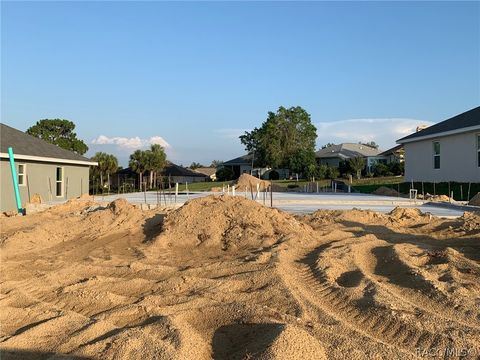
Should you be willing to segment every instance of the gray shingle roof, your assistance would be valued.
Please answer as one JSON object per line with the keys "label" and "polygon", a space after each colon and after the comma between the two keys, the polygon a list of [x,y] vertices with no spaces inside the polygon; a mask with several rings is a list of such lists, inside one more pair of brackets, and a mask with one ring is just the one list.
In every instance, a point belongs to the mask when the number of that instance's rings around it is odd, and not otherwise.
{"label": "gray shingle roof", "polygon": [[90,159],[70,151],[64,149],[18,130],[7,125],[0,123],[0,153],[8,153],[8,146],[13,148],[14,155],[23,155],[58,159],[63,160],[86,162],[91,162],[94,164]]}
{"label": "gray shingle roof", "polygon": [[252,156],[254,156],[250,153],[233,159],[225,162],[224,161],[223,165],[230,165],[228,166],[235,165],[251,165],[252,163]]}
{"label": "gray shingle roof", "polygon": [[[181,166],[175,164],[169,161],[168,160],[165,166],[160,173],[161,176],[165,176],[192,177],[199,177],[206,178],[207,176],[203,174],[196,172]],[[137,176],[137,174],[133,171],[131,167],[127,167],[116,172],[116,174],[131,176]],[[149,175],[149,171],[146,171],[144,175],[147,176]]]}
{"label": "gray shingle roof", "polygon": [[377,156],[381,153],[379,150],[369,146],[361,144],[351,143],[341,143],[343,144],[333,145],[328,147],[320,150],[316,152],[316,158],[334,158],[338,157],[346,159],[359,156],[365,157],[372,156]]}
{"label": "gray shingle roof", "polygon": [[478,126],[480,126],[480,106],[455,116],[446,120],[433,125],[422,130],[397,140],[397,143],[401,143],[407,140],[413,140],[420,137],[440,135],[443,133],[456,130]]}
{"label": "gray shingle roof", "polygon": [[201,177],[205,178],[207,176],[206,175],[196,172],[181,166],[175,164],[170,162],[167,162],[166,166],[164,168],[161,172],[161,175],[166,176],[174,176],[195,177]]}

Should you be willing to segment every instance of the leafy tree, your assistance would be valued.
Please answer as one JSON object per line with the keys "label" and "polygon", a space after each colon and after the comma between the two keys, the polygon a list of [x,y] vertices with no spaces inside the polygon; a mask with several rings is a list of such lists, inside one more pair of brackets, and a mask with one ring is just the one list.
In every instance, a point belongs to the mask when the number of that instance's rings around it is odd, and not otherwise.
{"label": "leafy tree", "polygon": [[330,143],[330,142],[326,144],[321,146],[321,149],[323,149],[327,148],[331,146],[332,146],[336,145],[334,143]]}
{"label": "leafy tree", "polygon": [[362,170],[365,168],[365,160],[364,158],[360,156],[355,156],[357,157],[350,158],[349,161],[349,165],[352,170],[356,173],[357,179],[360,179]]}
{"label": "leafy tree", "polygon": [[218,181],[229,181],[233,179],[234,178],[234,174],[233,172],[230,168],[224,167],[220,167],[216,172],[216,176]]}
{"label": "leafy tree", "polygon": [[72,121],[61,119],[44,119],[39,121],[33,126],[27,129],[26,133],[41,139],[65,149],[76,153],[82,155],[88,151],[88,147],[82,140],[78,139],[76,134],[74,131],[75,125]]}
{"label": "leafy tree", "polygon": [[190,169],[194,170],[198,168],[204,167],[203,165],[197,162],[192,162],[190,166]]}
{"label": "leafy tree", "polygon": [[240,140],[248,152],[255,152],[255,166],[267,166],[273,168],[287,167],[294,172],[304,172],[308,166],[315,163],[315,152],[316,128],[312,123],[309,114],[299,106],[290,108],[280,107],[276,113],[269,111],[267,119],[259,128],[255,128],[251,131],[240,136]]}
{"label": "leafy tree", "polygon": [[223,161],[221,160],[213,160],[211,163],[210,167],[215,168],[219,168],[223,163]]}

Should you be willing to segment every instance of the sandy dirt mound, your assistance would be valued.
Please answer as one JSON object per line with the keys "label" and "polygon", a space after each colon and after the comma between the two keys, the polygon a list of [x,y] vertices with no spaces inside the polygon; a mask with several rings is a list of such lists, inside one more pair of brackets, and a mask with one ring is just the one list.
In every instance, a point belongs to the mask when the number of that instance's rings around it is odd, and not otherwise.
{"label": "sandy dirt mound", "polygon": [[471,233],[480,234],[480,212],[465,212],[463,216],[460,218],[461,224],[460,229],[469,233]]}
{"label": "sandy dirt mound", "polygon": [[52,207],[40,213],[31,214],[24,217],[15,217],[15,221],[8,223],[2,224],[2,233],[0,239],[0,247],[9,254],[19,253],[37,249],[41,247],[46,249],[61,243],[81,236],[85,238],[94,238],[108,235],[121,231],[138,231],[138,225],[143,222],[144,216],[141,210],[136,208],[123,199],[118,199],[105,206],[90,201],[76,200],[70,200],[64,204]]}
{"label": "sandy dirt mound", "polygon": [[[0,358],[5,359],[79,358],[98,359],[199,359],[391,359],[446,358],[445,351],[462,351],[461,359],[477,359],[480,352],[480,239],[478,213],[466,213],[460,219],[440,219],[408,209],[397,209],[385,215],[367,211],[318,211],[312,215],[294,217],[240,197],[211,197],[191,201],[179,209],[170,212],[142,211],[121,200],[106,205],[72,202],[63,207],[24,217],[0,218],[2,233],[0,272]],[[443,354],[436,358],[427,354]]]}
{"label": "sandy dirt mound", "polygon": [[300,218],[312,226],[317,227],[328,224],[339,223],[351,223],[352,225],[356,223],[361,224],[368,224],[383,223],[387,221],[387,219],[385,215],[373,211],[357,209],[355,208],[349,211],[335,210],[326,210],[322,209],[318,210],[312,214]]}
{"label": "sandy dirt mound", "polygon": [[420,209],[416,208],[404,208],[396,207],[389,213],[388,214],[392,219],[399,220],[411,220],[415,221],[426,218],[431,218],[431,215],[422,212]]}
{"label": "sandy dirt mound", "polygon": [[270,181],[262,180],[255,177],[249,174],[244,173],[240,176],[236,182],[235,187],[240,191],[245,191],[249,192],[252,191],[255,193],[257,189],[257,183],[259,186],[259,190],[262,191],[266,189],[270,186]]}
{"label": "sandy dirt mound", "polygon": [[374,191],[373,190],[373,194],[378,195],[387,196],[398,197],[399,195],[399,193],[395,190],[394,189],[383,186],[380,187]]}
{"label": "sandy dirt mound", "polygon": [[256,202],[241,197],[221,196],[210,196],[191,200],[177,210],[168,215],[165,221],[162,232],[156,240],[157,245],[171,247],[187,248],[202,247],[230,250],[252,247],[267,247],[283,240],[288,236],[304,237],[310,234],[309,228],[295,220],[292,216],[274,209],[268,208]]}
{"label": "sandy dirt mound", "polygon": [[451,200],[449,196],[445,195],[432,195],[428,193],[425,196],[425,200],[428,200],[434,202],[450,202]]}
{"label": "sandy dirt mound", "polygon": [[469,202],[468,204],[471,205],[476,206],[480,206],[480,193],[477,193]]}

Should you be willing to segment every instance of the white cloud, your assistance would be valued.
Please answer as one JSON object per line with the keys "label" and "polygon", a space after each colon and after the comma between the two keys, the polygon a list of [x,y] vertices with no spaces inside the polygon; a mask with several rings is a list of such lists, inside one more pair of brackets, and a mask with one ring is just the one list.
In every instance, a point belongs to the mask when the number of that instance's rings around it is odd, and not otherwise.
{"label": "white cloud", "polygon": [[116,145],[118,148],[131,150],[146,147],[152,144],[159,144],[165,148],[171,148],[170,144],[164,139],[160,136],[153,136],[149,138],[143,139],[137,136],[128,138],[126,137],[108,137],[104,135],[101,135],[91,141],[92,144],[101,145]]}
{"label": "white cloud", "polygon": [[315,123],[317,130],[317,144],[322,145],[329,142],[333,143],[350,142],[362,142],[375,141],[381,148],[386,149],[395,146],[397,140],[414,132],[419,125],[432,125],[432,122],[422,120],[403,118],[375,118],[373,119],[352,119],[329,122],[321,122]]}

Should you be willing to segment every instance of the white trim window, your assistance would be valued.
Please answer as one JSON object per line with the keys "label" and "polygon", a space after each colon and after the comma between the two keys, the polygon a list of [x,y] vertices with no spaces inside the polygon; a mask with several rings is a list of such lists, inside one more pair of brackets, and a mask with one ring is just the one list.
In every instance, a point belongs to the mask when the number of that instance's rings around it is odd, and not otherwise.
{"label": "white trim window", "polygon": [[433,144],[433,168],[436,169],[440,169],[440,142],[438,141],[434,141]]}
{"label": "white trim window", "polygon": [[56,167],[56,178],[55,185],[56,183],[55,190],[56,197],[62,197],[63,195],[63,186],[64,168],[62,167]]}
{"label": "white trim window", "polygon": [[477,134],[477,166],[480,167],[480,134]]}
{"label": "white trim window", "polygon": [[18,164],[17,172],[18,184],[20,186],[25,186],[26,184],[26,164]]}

